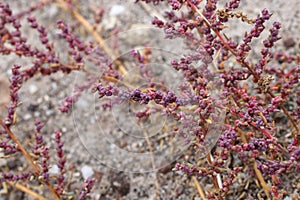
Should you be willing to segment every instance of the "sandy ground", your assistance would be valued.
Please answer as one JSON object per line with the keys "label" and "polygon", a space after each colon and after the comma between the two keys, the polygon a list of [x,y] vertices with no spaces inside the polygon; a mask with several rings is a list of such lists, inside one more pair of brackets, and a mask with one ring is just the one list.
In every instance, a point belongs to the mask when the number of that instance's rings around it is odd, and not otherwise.
{"label": "sandy ground", "polygon": [[[167,158],[172,148],[176,147],[181,143],[176,139],[159,140],[161,143],[154,143],[155,149],[155,163],[157,167],[162,169],[157,173],[153,173],[153,168],[146,144],[145,138],[139,125],[133,118],[128,109],[137,109],[126,104],[111,111],[104,111],[100,106],[106,99],[99,101],[95,95],[89,92],[85,92],[70,114],[61,114],[58,110],[62,101],[66,96],[71,94],[75,87],[85,79],[85,75],[78,73],[73,73],[69,76],[59,74],[49,77],[43,78],[39,76],[29,81],[21,91],[22,106],[18,110],[18,123],[13,131],[17,132],[19,137],[26,139],[32,131],[34,118],[38,118],[47,123],[43,130],[50,145],[54,145],[51,135],[56,128],[62,130],[68,162],[68,166],[73,172],[72,190],[80,190],[80,183],[87,175],[93,175],[98,181],[91,196],[92,199],[108,200],[118,198],[132,200],[153,199],[158,187],[161,199],[199,199],[199,195],[191,178],[172,171],[175,162],[189,159],[192,152],[186,148],[184,152],[176,151]],[[165,6],[157,7],[150,6],[150,12],[146,11],[140,4],[135,4],[131,1],[107,0],[101,0],[77,1],[81,13],[92,22],[93,14],[101,9],[105,10],[102,22],[96,26],[108,45],[117,47],[117,53],[125,62],[130,63],[129,51],[134,48],[139,48],[145,45],[151,46],[154,53],[154,62],[150,64],[152,68],[159,66],[161,71],[154,70],[158,78],[164,79],[168,88],[176,87],[180,82],[181,77],[170,68],[169,62],[172,58],[187,52],[181,40],[165,40],[161,31],[151,26],[151,15],[157,13],[162,16]],[[299,40],[300,10],[300,1],[296,0],[285,1],[281,0],[274,0],[264,1],[255,0],[241,2],[242,8],[250,16],[255,17],[263,7],[269,8],[274,14],[272,19],[282,21],[282,43],[291,37]],[[33,13],[39,21],[48,27],[50,36],[54,38],[57,32],[55,26],[56,20],[61,18],[72,25],[78,26],[66,11],[59,8],[56,3],[52,3],[41,10]],[[30,66],[30,59],[17,59],[13,56],[4,57],[0,56],[0,63],[1,75],[0,79],[1,98],[0,103],[5,104],[7,95],[1,87],[8,84],[7,78],[10,74],[10,66],[17,63],[23,66]],[[152,120],[148,129],[155,134],[162,133],[161,129],[166,121],[164,117],[159,116]],[[251,27],[232,24],[230,30],[230,36],[239,40],[245,31]],[[18,1],[8,1],[15,12],[19,12],[25,9],[27,5],[36,1],[16,0]],[[17,159],[10,159],[6,161],[0,160],[0,167],[7,167],[12,170],[24,167]],[[135,67],[128,64],[129,72],[124,78],[134,82],[138,87],[143,87],[143,81],[131,79],[135,71]],[[23,199],[22,193],[11,189],[7,195],[0,195],[0,199]],[[214,185],[206,178],[198,179],[204,189],[210,189]],[[41,45],[34,39],[37,35],[25,27],[23,28],[28,31],[28,39],[35,45]],[[77,28],[84,38],[88,40],[94,40],[83,28]],[[61,58],[65,59],[65,44],[58,42],[54,44],[61,48]],[[89,69],[97,72],[97,67],[88,63]],[[117,38],[111,33],[118,30]],[[160,151],[159,145],[163,146],[164,151]],[[56,165],[52,166],[54,174]],[[260,44],[256,43],[258,49]]]}

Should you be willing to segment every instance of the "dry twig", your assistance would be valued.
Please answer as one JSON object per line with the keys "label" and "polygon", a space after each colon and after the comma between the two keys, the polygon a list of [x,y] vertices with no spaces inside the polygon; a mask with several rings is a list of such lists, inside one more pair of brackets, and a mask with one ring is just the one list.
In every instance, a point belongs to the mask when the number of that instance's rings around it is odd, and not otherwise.
{"label": "dry twig", "polygon": [[101,48],[114,60],[117,66],[120,73],[122,74],[126,74],[127,70],[126,69],[121,62],[117,59],[119,57],[106,45],[105,41],[89,22],[78,12],[70,9],[67,3],[62,0],[56,0],[61,8],[71,13],[74,18],[81,24],[82,24],[87,31],[91,33],[98,43]]}
{"label": "dry twig", "polygon": [[28,194],[32,196],[36,199],[41,200],[46,200],[46,198],[40,195],[26,187],[18,183],[15,183],[11,181],[7,181],[8,184],[13,187],[17,189],[22,191],[23,192]]}
{"label": "dry twig", "polygon": [[195,185],[202,200],[206,200],[205,194],[200,184],[195,176],[193,176],[192,179],[193,180]]}

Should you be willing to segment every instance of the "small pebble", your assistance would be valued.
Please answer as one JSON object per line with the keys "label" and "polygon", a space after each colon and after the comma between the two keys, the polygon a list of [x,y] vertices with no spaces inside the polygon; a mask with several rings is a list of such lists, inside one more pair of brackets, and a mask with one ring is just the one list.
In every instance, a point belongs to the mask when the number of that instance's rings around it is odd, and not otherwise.
{"label": "small pebble", "polygon": [[61,131],[62,129],[62,132],[66,133],[64,132],[67,132],[67,128],[66,127],[62,127]]}
{"label": "small pebble", "polygon": [[54,165],[49,169],[49,173],[52,174],[59,174],[59,169],[57,165],[56,164]]}
{"label": "small pebble", "polygon": [[32,115],[30,113],[26,113],[23,117],[24,120],[26,121],[32,118]]}
{"label": "small pebble", "polygon": [[294,46],[295,46],[296,43],[294,39],[292,38],[288,38],[284,40],[283,39],[283,43],[286,49],[288,49]]}
{"label": "small pebble", "polygon": [[40,117],[41,113],[37,111],[38,112],[34,112],[34,116],[35,118]]}
{"label": "small pebble", "polygon": [[114,16],[119,15],[125,11],[125,10],[124,6],[119,5],[116,5],[112,6],[112,7],[109,13],[110,16]]}
{"label": "small pebble", "polygon": [[52,85],[52,89],[55,90],[57,89],[57,83],[53,82]]}
{"label": "small pebble", "polygon": [[37,110],[38,106],[38,105],[33,104],[29,104],[28,108],[27,106],[28,111],[33,112]]}
{"label": "small pebble", "polygon": [[73,176],[76,177],[80,177],[80,173],[79,172],[75,172]]}
{"label": "small pebble", "polygon": [[39,104],[41,104],[43,102],[42,98],[38,98],[36,103]]}
{"label": "small pebble", "polygon": [[49,116],[53,114],[55,112],[52,110],[46,110],[45,114],[47,115],[45,116]]}
{"label": "small pebble", "polygon": [[89,166],[86,165],[82,167],[81,172],[84,179],[86,179],[92,176],[93,176],[94,172],[93,169]]}
{"label": "small pebble", "polygon": [[44,98],[45,101],[49,101],[50,97],[47,95],[45,95]]}
{"label": "small pebble", "polygon": [[15,159],[11,160],[10,159],[7,163],[7,167],[11,170],[17,168],[18,166],[18,161]]}
{"label": "small pebble", "polygon": [[30,94],[34,94],[38,91],[38,87],[35,85],[31,85],[30,84],[29,89]]}
{"label": "small pebble", "polygon": [[58,12],[58,8],[56,6],[52,6],[47,10],[50,17],[55,17],[56,16]]}

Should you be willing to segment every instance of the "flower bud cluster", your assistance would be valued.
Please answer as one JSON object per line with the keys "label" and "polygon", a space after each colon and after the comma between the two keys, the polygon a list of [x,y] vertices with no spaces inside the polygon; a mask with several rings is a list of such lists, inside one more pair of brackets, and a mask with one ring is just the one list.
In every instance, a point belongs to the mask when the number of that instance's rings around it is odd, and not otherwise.
{"label": "flower bud cluster", "polygon": [[83,52],[85,55],[89,55],[91,50],[88,46],[71,32],[68,27],[62,20],[58,20],[57,23],[58,28],[63,32],[59,35],[63,38],[68,42],[70,50],[68,51],[69,55],[71,55],[76,63],[82,63],[83,61],[83,57],[81,53],[79,52]]}
{"label": "flower bud cluster", "polygon": [[1,174],[0,181],[2,183],[6,181],[12,181],[14,182],[22,180],[22,181],[29,180],[31,178],[32,174],[30,173],[24,173],[16,175],[17,174],[9,173],[4,173],[4,172]]}
{"label": "flower bud cluster", "polygon": [[[240,184],[237,178],[244,177],[247,172],[252,176],[256,173],[258,178],[261,171],[271,186],[267,194],[278,198],[282,193],[277,187],[281,181],[277,176],[291,174],[300,171],[299,125],[300,114],[299,79],[300,75],[299,58],[297,51],[289,53],[282,51],[274,52],[275,45],[280,38],[281,23],[274,22],[266,39],[260,37],[272,15],[267,9],[263,9],[260,15],[250,20],[243,11],[238,11],[240,0],[227,0],[223,8],[218,0],[169,0],[165,2],[171,7],[165,14],[164,19],[154,18],[152,24],[164,30],[167,39],[183,38],[189,52],[173,58],[170,64],[183,79],[176,93],[164,86],[162,90],[154,80],[147,66],[150,61],[151,50],[146,48],[141,52],[133,50],[131,54],[137,64],[141,77],[148,83],[148,88],[137,88],[124,82],[115,64],[122,63],[121,58],[113,62],[102,46],[81,39],[67,24],[59,19],[56,24],[60,32],[59,37],[67,43],[66,52],[70,56],[70,61],[60,58],[62,47],[53,45],[47,25],[34,16],[24,17],[35,13],[27,10],[16,16],[7,4],[0,2],[0,52],[1,56],[12,55],[31,60],[28,69],[13,64],[10,82],[10,101],[7,107],[8,113],[0,130],[0,150],[5,152],[5,156],[22,153],[33,167],[37,173],[17,175],[13,173],[2,173],[1,182],[22,180],[27,181],[32,178],[49,187],[50,191],[62,198],[66,195],[67,156],[63,150],[66,144],[62,140],[62,132],[54,131],[54,140],[56,148],[56,159],[51,158],[51,148],[46,146],[42,131],[44,124],[38,120],[35,121],[35,129],[32,133],[31,151],[27,153],[28,146],[18,142],[11,130],[16,122],[16,111],[21,102],[18,92],[27,81],[39,74],[49,76],[57,72],[68,74],[74,70],[87,74],[87,80],[76,86],[72,95],[64,99],[60,111],[66,114],[85,92],[92,88],[92,92],[97,92],[100,98],[117,98],[103,104],[103,108],[112,108],[115,104],[126,101],[146,108],[134,114],[137,118],[150,117],[153,113],[149,106],[156,104],[158,108],[155,112],[160,112],[176,121],[170,131],[184,138],[187,143],[191,144],[192,156],[198,163],[183,162],[175,165],[175,169],[189,175],[212,178],[216,189],[216,194],[207,194],[208,199],[226,198],[234,193],[229,193],[230,189],[235,188],[234,184]],[[227,22],[232,17],[239,18],[238,23],[246,22],[253,27],[242,36],[242,42],[237,42],[230,32],[231,28]],[[219,138],[212,149],[205,149],[206,159],[198,159],[197,155],[209,137]],[[86,199],[96,181],[90,177],[85,181],[78,199]],[[22,28],[23,23],[29,24],[29,30],[37,32],[40,46],[35,46],[27,39],[28,35]],[[260,40],[263,46],[260,52],[261,58],[250,57],[254,39]],[[219,126],[218,116],[214,116],[217,110],[226,111],[225,125]],[[49,173],[49,167],[55,159],[59,174],[53,178]],[[99,9],[95,21],[99,24],[104,11]],[[98,68],[97,74],[90,71],[87,66],[91,63]],[[164,0],[139,0],[157,5]],[[216,98],[211,90],[223,86]],[[209,131],[209,127],[217,127],[213,134]],[[70,8],[75,8],[70,1],[65,1]],[[43,4],[37,4],[33,10],[40,8]],[[286,117],[282,123],[281,114]],[[211,82],[211,77],[218,80]]]}
{"label": "flower bud cluster", "polygon": [[65,154],[63,150],[64,142],[61,141],[61,138],[62,134],[60,131],[56,130],[54,133],[55,137],[55,141],[57,145],[56,149],[57,153],[58,161],[58,167],[60,171],[60,173],[57,178],[57,182],[56,191],[59,193],[57,194],[62,194],[65,186],[65,177],[64,175],[66,172],[65,166],[66,162],[66,158]]}
{"label": "flower bud cluster", "polygon": [[273,26],[270,30],[270,35],[268,39],[263,41],[264,47],[266,47],[261,50],[261,54],[262,58],[259,61],[259,62],[255,64],[255,68],[254,69],[257,74],[260,75],[262,74],[266,65],[269,61],[269,57],[273,56],[270,49],[274,46],[274,43],[280,39],[279,34],[279,29],[281,28],[281,24],[279,22],[275,22],[274,21]]}
{"label": "flower bud cluster", "polygon": [[78,200],[85,200],[87,196],[91,191],[91,190],[95,183],[95,180],[91,178],[87,178],[87,179],[82,187],[82,190],[78,198]]}
{"label": "flower bud cluster", "polygon": [[19,102],[19,97],[18,92],[20,89],[23,83],[23,79],[21,74],[20,71],[21,66],[17,65],[14,65],[12,68],[12,76],[9,88],[10,88],[10,100],[11,104],[8,108],[8,113],[6,118],[5,123],[7,126],[11,126],[13,124],[16,110],[17,107]]}
{"label": "flower bud cluster", "polygon": [[244,35],[243,43],[238,47],[238,51],[237,52],[238,56],[237,57],[237,61],[241,62],[245,59],[252,48],[249,45],[253,39],[254,38],[258,38],[261,34],[265,28],[264,23],[268,20],[269,20],[272,15],[267,9],[263,9],[265,10],[262,10],[262,16],[258,16],[255,20],[255,22],[254,26],[251,30],[249,34],[247,31]]}

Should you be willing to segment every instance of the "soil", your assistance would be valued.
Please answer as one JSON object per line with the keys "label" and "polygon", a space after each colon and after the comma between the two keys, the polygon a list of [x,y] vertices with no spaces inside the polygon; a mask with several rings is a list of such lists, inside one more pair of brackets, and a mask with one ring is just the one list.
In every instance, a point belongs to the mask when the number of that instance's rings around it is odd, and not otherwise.
{"label": "soil", "polygon": [[[73,176],[70,186],[71,191],[80,190],[82,181],[89,175],[93,175],[97,181],[91,195],[91,199],[108,200],[114,199],[131,200],[155,199],[157,194],[162,199],[175,200],[200,199],[194,180],[189,177],[172,170],[176,162],[180,162],[191,159],[195,156],[189,147],[177,148],[183,145],[183,141],[170,135],[162,136],[166,133],[162,130],[165,125],[173,123],[162,116],[157,116],[148,123],[137,123],[129,109],[139,109],[138,105],[130,106],[125,103],[118,107],[111,110],[104,110],[101,106],[107,99],[98,100],[97,95],[88,91],[84,92],[80,99],[68,114],[61,114],[58,109],[65,97],[71,95],[75,88],[86,80],[87,76],[83,74],[74,72],[67,76],[59,73],[49,77],[38,76],[25,84],[20,93],[22,104],[18,109],[17,124],[13,129],[23,141],[29,141],[34,127],[34,119],[38,118],[46,124],[43,130],[44,137],[49,146],[54,147],[53,134],[54,130],[59,129],[63,132],[64,148],[68,161],[67,165],[70,170],[69,176]],[[137,66],[130,65],[130,49],[139,49],[146,45],[150,47],[153,53],[150,68],[160,82],[162,79],[169,88],[176,88],[183,78],[169,65],[171,59],[188,52],[183,40],[166,40],[162,31],[153,27],[151,23],[152,15],[163,15],[166,5],[155,7],[149,4],[147,11],[140,3],[136,4],[132,1],[106,0],[77,0],[76,4],[81,14],[92,23],[97,11],[104,10],[104,14],[101,22],[96,27],[109,46],[114,47],[115,53],[125,63],[128,73],[124,75],[123,79],[142,89],[145,84],[139,77],[135,77]],[[273,14],[272,19],[282,21],[282,39],[279,45],[287,51],[292,51],[295,41],[299,41],[300,8],[300,1],[296,0],[285,1],[281,0],[264,1],[254,0],[241,2],[241,9],[251,17],[255,17],[263,7],[269,8]],[[56,20],[61,19],[73,27],[77,34],[86,41],[94,41],[93,37],[73,19],[70,13],[59,7],[57,3],[50,3],[40,10],[35,11],[31,14],[36,16],[39,23],[47,27],[51,38],[57,38]],[[7,88],[8,78],[11,74],[10,67],[14,64],[19,64],[26,68],[30,66],[31,59],[20,59],[14,56],[0,56],[0,65],[1,115],[6,112],[3,105],[9,101]],[[25,170],[29,167],[20,163],[18,159],[24,158],[14,158],[5,160],[0,159],[0,168],[14,170],[21,168]],[[37,2],[33,0],[8,1],[14,12],[18,13],[28,9],[28,5]],[[264,194],[255,187],[255,180],[246,175],[239,180],[250,183],[246,198],[252,196],[257,199],[256,193]],[[8,193],[0,195],[0,200],[13,199],[31,199],[18,190],[10,189]],[[244,33],[250,26],[241,27],[233,23],[230,27],[230,37],[240,40]],[[299,193],[299,184],[295,181],[284,181],[284,188],[292,194]],[[24,25],[30,43],[37,46],[41,45],[36,39],[38,34]],[[60,57],[67,60],[66,49],[66,44],[61,41],[57,41],[53,44],[60,48]],[[207,178],[197,179],[204,190],[209,190],[214,187],[212,182]],[[149,154],[149,148],[144,132],[156,134],[151,139],[154,155]],[[98,70],[98,66],[88,63],[87,67],[94,72],[101,74]],[[152,156],[158,171],[153,171]],[[53,164],[51,173],[55,174],[57,166]],[[288,193],[285,200],[291,199]],[[238,199],[233,193],[232,199]],[[259,49],[260,43],[254,46]]]}

